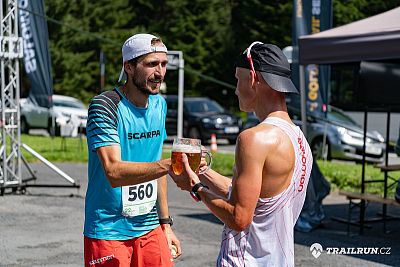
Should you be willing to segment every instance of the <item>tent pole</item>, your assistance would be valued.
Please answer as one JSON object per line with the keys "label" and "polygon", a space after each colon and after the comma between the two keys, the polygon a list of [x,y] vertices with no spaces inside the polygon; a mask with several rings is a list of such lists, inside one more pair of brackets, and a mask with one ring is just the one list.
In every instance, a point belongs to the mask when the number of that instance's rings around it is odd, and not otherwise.
{"label": "tent pole", "polygon": [[[385,158],[385,165],[388,166],[389,164],[389,151],[390,127],[391,111],[390,106],[387,110],[387,116],[386,135],[386,139]],[[387,199],[388,191],[388,174],[386,170],[384,173],[384,193],[383,197]],[[382,214],[384,222],[383,227],[384,234],[385,233],[387,233],[386,226],[387,206],[386,204],[383,204],[382,209]]]}
{"label": "tent pole", "polygon": [[[362,173],[361,190],[361,194],[365,193],[365,174],[366,154],[366,144],[367,130],[368,110],[368,106],[366,106],[364,112],[364,123],[363,144],[362,163]],[[361,200],[360,207],[360,227],[359,231],[360,235],[363,235],[363,231],[365,214],[365,200]]]}
{"label": "tent pole", "polygon": [[300,91],[301,102],[300,106],[301,108],[301,112],[302,130],[304,135],[307,139],[307,131],[306,127],[307,127],[306,107],[306,95],[305,86],[304,69],[304,65],[299,65],[299,71]]}

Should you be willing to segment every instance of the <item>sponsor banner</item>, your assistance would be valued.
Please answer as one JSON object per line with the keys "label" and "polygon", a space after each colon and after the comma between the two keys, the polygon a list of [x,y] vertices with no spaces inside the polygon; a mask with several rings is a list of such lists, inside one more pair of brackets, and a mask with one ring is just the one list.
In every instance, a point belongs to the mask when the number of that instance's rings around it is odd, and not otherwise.
{"label": "sponsor banner", "polygon": [[51,63],[48,42],[48,31],[44,8],[44,0],[18,0],[18,6],[20,33],[23,39],[23,55],[25,71],[30,81],[31,87],[29,97],[36,100],[37,104],[43,107],[52,107],[53,82],[51,74]]}
{"label": "sponsor banner", "polygon": [[[298,49],[298,38],[303,35],[311,34],[326,30],[332,27],[332,0],[293,0],[293,26],[292,39],[293,51],[292,74],[292,79],[295,85],[300,88],[299,80]],[[307,113],[315,115],[325,115],[328,102],[329,96],[330,66],[324,66],[312,64],[305,66],[305,84],[307,107]]]}

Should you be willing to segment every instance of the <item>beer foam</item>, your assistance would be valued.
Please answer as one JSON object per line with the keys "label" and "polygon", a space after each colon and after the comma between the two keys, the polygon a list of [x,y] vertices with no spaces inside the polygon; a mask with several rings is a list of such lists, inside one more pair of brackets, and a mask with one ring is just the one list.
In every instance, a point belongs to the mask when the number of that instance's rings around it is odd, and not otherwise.
{"label": "beer foam", "polygon": [[172,149],[172,152],[191,153],[201,153],[201,148],[199,147],[190,146],[190,145],[181,144],[179,145],[174,145]]}

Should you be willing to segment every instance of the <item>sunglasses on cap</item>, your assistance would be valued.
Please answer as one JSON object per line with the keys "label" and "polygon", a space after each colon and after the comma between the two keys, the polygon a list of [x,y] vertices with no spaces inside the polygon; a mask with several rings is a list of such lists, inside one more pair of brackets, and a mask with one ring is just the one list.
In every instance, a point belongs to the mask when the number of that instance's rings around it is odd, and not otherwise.
{"label": "sunglasses on cap", "polygon": [[263,44],[262,42],[256,41],[252,43],[251,43],[249,47],[243,52],[246,53],[247,58],[249,62],[251,69],[254,73],[256,79],[257,81],[257,74],[254,68],[253,62],[251,54],[251,49],[254,45],[259,44]]}

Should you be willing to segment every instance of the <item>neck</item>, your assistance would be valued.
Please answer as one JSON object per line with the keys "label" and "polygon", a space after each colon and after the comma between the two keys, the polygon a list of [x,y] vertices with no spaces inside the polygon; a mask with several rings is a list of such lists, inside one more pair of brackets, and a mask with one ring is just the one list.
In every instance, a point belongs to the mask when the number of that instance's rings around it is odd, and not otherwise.
{"label": "neck", "polygon": [[260,120],[261,121],[265,120],[268,117],[277,117],[285,120],[289,122],[291,122],[291,120],[288,114],[287,109],[285,98],[283,95],[275,95],[271,94],[271,95],[265,97],[261,97],[257,98],[257,102],[254,110],[256,115]]}
{"label": "neck", "polygon": [[137,107],[147,107],[148,103],[148,95],[144,94],[135,86],[130,83],[127,82],[125,85],[119,87],[120,90],[125,96],[129,101]]}

